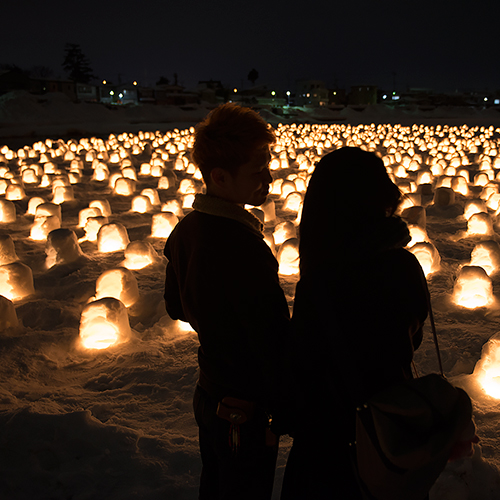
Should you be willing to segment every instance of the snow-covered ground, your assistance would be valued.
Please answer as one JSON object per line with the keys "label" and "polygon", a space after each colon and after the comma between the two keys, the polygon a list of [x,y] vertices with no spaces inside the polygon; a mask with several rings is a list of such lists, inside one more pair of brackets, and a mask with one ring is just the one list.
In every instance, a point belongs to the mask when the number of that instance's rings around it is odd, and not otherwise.
{"label": "snow-covered ground", "polygon": [[[185,200],[179,189],[181,179],[191,179],[196,190],[202,186],[189,162],[190,126],[204,117],[209,108],[202,106],[186,111],[171,107],[150,107],[110,110],[97,105],[72,104],[61,96],[49,95],[42,99],[18,94],[0,96],[0,135],[6,143],[22,137],[64,139],[60,141],[27,141],[24,152],[0,147],[0,213],[13,203],[17,215],[14,222],[0,222],[0,288],[4,286],[12,257],[6,236],[11,237],[18,260],[32,271],[34,293],[12,301],[19,325],[7,327],[8,303],[0,302],[0,499],[147,500],[196,499],[200,464],[197,447],[197,430],[191,410],[191,398],[197,375],[196,334],[168,317],[162,301],[165,261],[162,255],[165,237],[152,237],[153,219],[173,200]],[[474,371],[484,345],[500,330],[500,301],[473,310],[456,305],[451,297],[460,266],[469,263],[474,246],[483,239],[500,241],[493,204],[487,209],[495,231],[488,236],[466,235],[467,220],[463,215],[467,201],[495,193],[497,182],[500,114],[494,110],[440,109],[425,115],[375,107],[362,111],[323,112],[315,118],[326,125],[285,125],[278,128],[279,139],[273,166],[274,179],[294,180],[296,190],[302,192],[315,159],[334,148],[351,143],[379,151],[403,188],[419,175],[407,159],[421,159],[421,169],[434,170],[431,186],[422,189],[420,205],[425,207],[427,236],[440,254],[440,267],[428,277],[445,373],[453,382],[467,389],[473,401],[480,443],[473,458],[450,463],[432,490],[431,500],[484,500],[500,498],[500,401],[485,394]],[[78,340],[82,311],[96,292],[96,281],[107,270],[123,266],[125,251],[101,252],[96,242],[85,240],[86,230],[79,226],[79,213],[95,200],[108,200],[111,208],[108,222],[124,225],[130,242],[148,242],[154,249],[155,261],[142,269],[131,269],[140,297],[126,309],[132,333],[122,342],[102,350],[84,349]],[[61,203],[61,226],[76,233],[83,256],[73,248],[60,254],[61,263],[46,269],[46,241],[30,239],[34,218],[28,201],[36,196],[51,203],[55,185],[68,179],[75,198]],[[115,194],[108,180],[91,180],[99,163],[106,165],[110,173],[134,174],[125,168],[129,159],[137,174],[133,195]],[[446,202],[446,193],[433,205],[434,194],[444,175],[453,180],[462,168],[470,173],[468,194],[455,193],[455,202]],[[426,340],[415,356],[420,375],[438,370],[429,327]],[[270,194],[276,208],[276,219],[265,224],[269,240],[279,223],[297,221],[297,212],[283,209],[284,199],[278,194]],[[146,189],[157,190],[160,201],[144,213],[131,211],[132,199]],[[26,175],[23,198],[6,192],[21,176],[21,165],[31,165],[39,177],[32,183]],[[283,437],[274,498],[279,498],[279,487],[291,440]],[[475,185],[474,176],[480,168],[487,169],[486,157],[490,158],[491,193],[484,185]],[[291,307],[297,275],[282,275],[282,284]],[[435,164],[441,155],[444,168],[461,159],[455,172],[441,172]],[[491,275],[494,296],[500,297],[500,273]],[[302,111],[296,122],[316,121],[310,112]],[[172,181],[174,172],[177,181],[167,188],[158,174]],[[266,112],[265,117],[275,124],[283,120]],[[88,136],[88,140],[70,141],[71,135]],[[162,171],[149,170],[141,164],[159,165]],[[406,179],[397,165],[405,165]],[[1,288],[0,295],[8,295],[10,289]],[[103,142],[90,137],[107,136]]]}

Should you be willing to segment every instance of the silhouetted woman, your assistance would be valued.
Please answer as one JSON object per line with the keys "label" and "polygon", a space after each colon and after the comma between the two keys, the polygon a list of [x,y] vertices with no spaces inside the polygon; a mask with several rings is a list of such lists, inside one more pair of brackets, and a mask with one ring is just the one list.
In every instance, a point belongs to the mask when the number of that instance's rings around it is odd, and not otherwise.
{"label": "silhouetted woman", "polygon": [[294,442],[287,464],[281,500],[301,499],[361,499],[351,460],[350,444],[354,441],[355,408],[372,394],[387,386],[410,377],[413,352],[421,343],[423,323],[427,315],[427,290],[422,269],[416,258],[404,248],[411,239],[405,222],[394,215],[401,198],[399,190],[389,177],[382,160],[374,154],[357,148],[345,147],[324,156],[314,169],[304,201],[300,230],[300,280],[297,286],[292,320],[296,339],[298,385],[297,390],[299,407]]}

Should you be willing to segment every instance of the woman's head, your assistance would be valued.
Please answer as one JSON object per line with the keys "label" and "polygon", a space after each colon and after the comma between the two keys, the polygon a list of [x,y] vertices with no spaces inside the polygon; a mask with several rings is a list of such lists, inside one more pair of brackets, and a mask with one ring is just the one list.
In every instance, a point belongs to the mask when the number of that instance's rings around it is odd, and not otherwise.
{"label": "woman's head", "polygon": [[329,211],[335,210],[347,213],[359,212],[373,216],[383,217],[394,214],[400,202],[401,194],[398,188],[391,180],[388,175],[382,159],[373,153],[352,147],[344,147],[324,156],[317,165],[310,181],[306,198],[309,204],[314,207],[319,202],[320,198],[329,200],[325,205],[332,207]]}
{"label": "woman's head", "polygon": [[383,162],[376,154],[352,147],[344,147],[326,155],[319,161],[311,177],[304,200],[300,228],[301,254],[310,250],[314,252],[331,251],[332,246],[353,234],[359,233],[360,229],[369,225],[375,221],[394,214],[400,202],[401,194],[399,190],[389,177]]}

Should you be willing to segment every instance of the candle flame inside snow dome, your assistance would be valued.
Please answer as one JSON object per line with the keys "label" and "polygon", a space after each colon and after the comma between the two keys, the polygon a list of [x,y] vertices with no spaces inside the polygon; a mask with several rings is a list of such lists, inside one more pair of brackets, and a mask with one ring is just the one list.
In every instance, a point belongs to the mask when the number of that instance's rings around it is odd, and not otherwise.
{"label": "candle flame inside snow dome", "polygon": [[116,344],[126,341],[130,337],[131,333],[127,310],[123,303],[115,298],[109,297],[105,297],[88,304],[82,311],[81,316],[79,333],[81,345],[87,349],[104,349]]}
{"label": "candle flame inside snow dome", "polygon": [[140,270],[158,261],[158,255],[152,245],[146,241],[137,240],[131,242],[124,251],[125,259],[122,264],[126,269]]}
{"label": "candle flame inside snow dome", "polygon": [[100,252],[107,253],[124,250],[130,242],[126,227],[118,223],[109,223],[100,227],[97,236],[98,251]]}
{"label": "candle flame inside snow dome", "polygon": [[278,252],[277,259],[279,263],[279,274],[284,275],[294,275],[299,273],[299,265],[300,261],[299,256],[299,240],[296,238],[292,238],[285,241],[281,246]]}
{"label": "candle flame inside snow dome", "polygon": [[492,286],[492,281],[482,267],[476,266],[466,266],[462,267],[456,279],[453,291],[453,299],[454,303],[460,306],[471,309],[479,307],[486,307],[492,305],[494,301]]}
{"label": "candle flame inside snow dome", "polygon": [[486,394],[496,399],[500,399],[500,332],[491,337],[483,347],[480,360],[476,364],[473,374],[476,379],[479,383]]}
{"label": "candle flame inside snow dome", "polygon": [[98,300],[107,297],[112,297],[118,300],[126,307],[131,307],[139,298],[139,291],[137,281],[134,275],[128,268],[119,268],[109,269],[101,274],[96,281],[96,291],[95,298]]}
{"label": "candle flame inside snow dome", "polygon": [[439,270],[441,258],[435,246],[429,242],[425,241],[420,242],[416,243],[408,250],[413,253],[419,262],[426,277],[431,274]]}
{"label": "candle flame inside snow dome", "polygon": [[488,241],[483,241],[476,244],[471,253],[471,258],[470,265],[475,266],[479,266],[483,268],[489,276],[496,272],[500,267],[500,247],[499,243],[493,240],[486,240]]}
{"label": "candle flame inside snow dome", "polygon": [[0,294],[8,299],[13,301],[22,299],[34,293],[33,275],[30,267],[20,262],[11,262],[13,263],[2,265],[0,267]]}

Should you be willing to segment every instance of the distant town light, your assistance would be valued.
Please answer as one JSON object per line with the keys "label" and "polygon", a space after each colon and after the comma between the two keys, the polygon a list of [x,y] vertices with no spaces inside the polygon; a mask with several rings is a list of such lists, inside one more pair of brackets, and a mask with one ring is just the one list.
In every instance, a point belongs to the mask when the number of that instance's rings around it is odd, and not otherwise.
{"label": "distant town light", "polygon": [[238,91],[237,87],[236,89],[235,87],[233,90],[234,93],[237,93]]}
{"label": "distant town light", "polygon": [[276,95],[276,92],[275,91],[271,91],[271,95],[274,96]]}
{"label": "distant town light", "polygon": [[500,99],[495,99],[494,102],[495,105],[499,105],[500,103]]}
{"label": "distant town light", "polygon": [[109,95],[113,96],[114,95],[114,91],[111,90],[109,93]]}
{"label": "distant town light", "polygon": [[487,102],[488,100],[488,98],[486,97],[484,97],[484,101]]}
{"label": "distant town light", "polygon": [[383,98],[384,100],[387,99],[388,96],[385,94],[382,96],[382,100]]}
{"label": "distant town light", "polygon": [[104,79],[102,82],[103,85],[106,85],[107,83],[106,79],[105,81]]}
{"label": "distant town light", "polygon": [[133,85],[136,86],[138,85],[137,81],[133,81]]}
{"label": "distant town light", "polygon": [[290,90],[289,92],[288,90],[286,93],[287,96],[290,96],[291,94]]}

